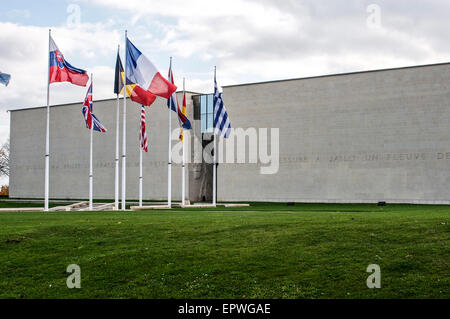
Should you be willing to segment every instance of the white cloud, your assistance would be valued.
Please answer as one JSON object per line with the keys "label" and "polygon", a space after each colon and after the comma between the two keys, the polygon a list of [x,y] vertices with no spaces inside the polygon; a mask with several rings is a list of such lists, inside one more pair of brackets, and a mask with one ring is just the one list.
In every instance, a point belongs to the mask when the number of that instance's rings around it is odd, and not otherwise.
{"label": "white cloud", "polygon": [[0,111],[0,147],[5,143],[8,138],[9,134],[9,113],[8,113],[5,111]]}
{"label": "white cloud", "polygon": [[[80,0],[83,5],[93,5],[115,9],[124,17],[128,16],[131,22],[130,38],[157,64],[170,55],[178,57],[175,75],[191,78],[191,86],[200,91],[210,91],[211,78],[213,65],[217,64],[222,84],[268,80],[439,62],[450,60],[450,35],[447,31],[450,23],[445,14],[445,9],[450,9],[448,1],[430,0],[418,0],[416,4],[403,0],[394,2],[380,0],[382,29],[372,30],[366,26],[367,7],[372,1],[347,1],[307,0],[303,1],[247,0],[210,1],[204,0],[181,1],[173,0],[160,1],[148,0]],[[0,51],[0,67],[13,75],[7,99],[0,102],[0,108],[6,108],[45,104],[46,51],[46,28],[0,23],[2,47]],[[76,29],[65,27],[54,29],[54,38],[68,60],[74,65],[100,73],[96,78],[97,97],[108,97],[113,64],[111,58],[121,37],[123,21],[109,19],[103,23],[82,24]],[[84,95],[84,89],[65,84],[54,84],[60,88],[52,91],[52,103],[61,103],[81,99]],[[193,67],[187,68],[193,58],[200,72],[193,72]],[[109,57],[108,64],[99,63],[103,57]]]}
{"label": "white cloud", "polygon": [[[367,6],[374,1],[310,0],[301,1],[249,0],[209,1],[205,0],[182,1],[170,0],[162,1],[144,0],[88,0],[100,6],[113,7],[133,14],[139,11],[137,26],[154,36],[153,41],[146,48],[176,55],[185,59],[198,57],[206,64],[217,64],[223,77],[233,82],[240,81],[250,82],[255,81],[326,74],[450,61],[450,34],[446,31],[450,26],[450,21],[446,15],[450,8],[448,1],[441,0],[395,1],[377,1],[381,9],[381,30],[373,30],[367,27]],[[157,31],[149,27],[158,25]],[[166,16],[170,22],[163,23]]]}

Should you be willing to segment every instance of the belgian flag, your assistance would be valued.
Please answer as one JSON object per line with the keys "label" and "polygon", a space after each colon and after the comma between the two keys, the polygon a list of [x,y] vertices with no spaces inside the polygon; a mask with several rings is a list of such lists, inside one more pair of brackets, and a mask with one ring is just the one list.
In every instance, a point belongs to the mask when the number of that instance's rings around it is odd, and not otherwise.
{"label": "belgian flag", "polygon": [[115,71],[114,91],[115,94],[123,94],[124,82],[124,71],[122,63],[120,57],[119,52],[118,50],[117,55]]}

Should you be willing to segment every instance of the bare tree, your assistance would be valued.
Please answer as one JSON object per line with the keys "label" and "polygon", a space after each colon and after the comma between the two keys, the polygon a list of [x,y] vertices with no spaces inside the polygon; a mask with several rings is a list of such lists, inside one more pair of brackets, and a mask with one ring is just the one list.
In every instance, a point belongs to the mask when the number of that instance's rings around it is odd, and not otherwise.
{"label": "bare tree", "polygon": [[9,164],[9,160],[10,148],[9,137],[8,139],[3,145],[0,149],[0,176],[9,176],[10,167]]}

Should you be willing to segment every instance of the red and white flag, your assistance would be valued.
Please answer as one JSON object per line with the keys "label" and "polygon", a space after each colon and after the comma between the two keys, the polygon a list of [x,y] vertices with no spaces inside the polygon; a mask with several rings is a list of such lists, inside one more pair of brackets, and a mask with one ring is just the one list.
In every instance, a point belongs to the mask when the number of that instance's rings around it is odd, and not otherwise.
{"label": "red and white flag", "polygon": [[140,128],[139,135],[141,147],[145,152],[148,152],[148,144],[146,132],[146,126],[145,109],[144,105],[141,105],[141,111]]}
{"label": "red and white flag", "polygon": [[50,46],[49,59],[50,63],[49,78],[49,83],[60,82],[70,82],[73,84],[80,86],[86,86],[89,78],[86,71],[72,66],[65,59],[63,55],[51,37],[50,38]]}

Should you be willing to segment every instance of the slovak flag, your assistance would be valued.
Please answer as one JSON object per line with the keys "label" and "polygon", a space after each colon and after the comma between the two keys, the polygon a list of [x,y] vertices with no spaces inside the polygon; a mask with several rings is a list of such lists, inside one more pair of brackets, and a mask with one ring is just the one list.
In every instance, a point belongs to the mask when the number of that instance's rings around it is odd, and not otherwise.
{"label": "slovak flag", "polygon": [[90,129],[92,129],[92,124],[94,129],[95,130],[101,132],[106,132],[107,130],[93,113],[93,108],[92,87],[92,82],[88,89],[84,103],[82,109],[82,114],[86,123],[86,127]]}
{"label": "slovak flag", "polygon": [[72,66],[65,60],[63,55],[56,45],[52,38],[50,36],[50,47],[49,58],[50,62],[49,79],[49,84],[55,82],[69,82],[76,85],[81,86],[85,86],[88,81],[89,77],[86,71],[81,69],[76,68]]}
{"label": "slovak flag", "polygon": [[[180,127],[188,130],[192,129],[191,123],[190,122],[186,116],[182,111],[179,106],[177,98],[176,92],[174,92],[168,101],[168,107],[173,111],[177,113]],[[170,64],[169,73],[169,80],[173,85],[174,83],[173,74],[172,70],[172,66]],[[185,100],[182,102],[185,103]]]}
{"label": "slovak flag", "polygon": [[126,80],[127,92],[131,92],[130,97],[132,101],[147,106],[152,104],[158,96],[168,99],[171,97],[172,93],[176,91],[177,87],[165,79],[156,68],[151,61],[146,58],[133,44],[127,37],[126,42]]}

